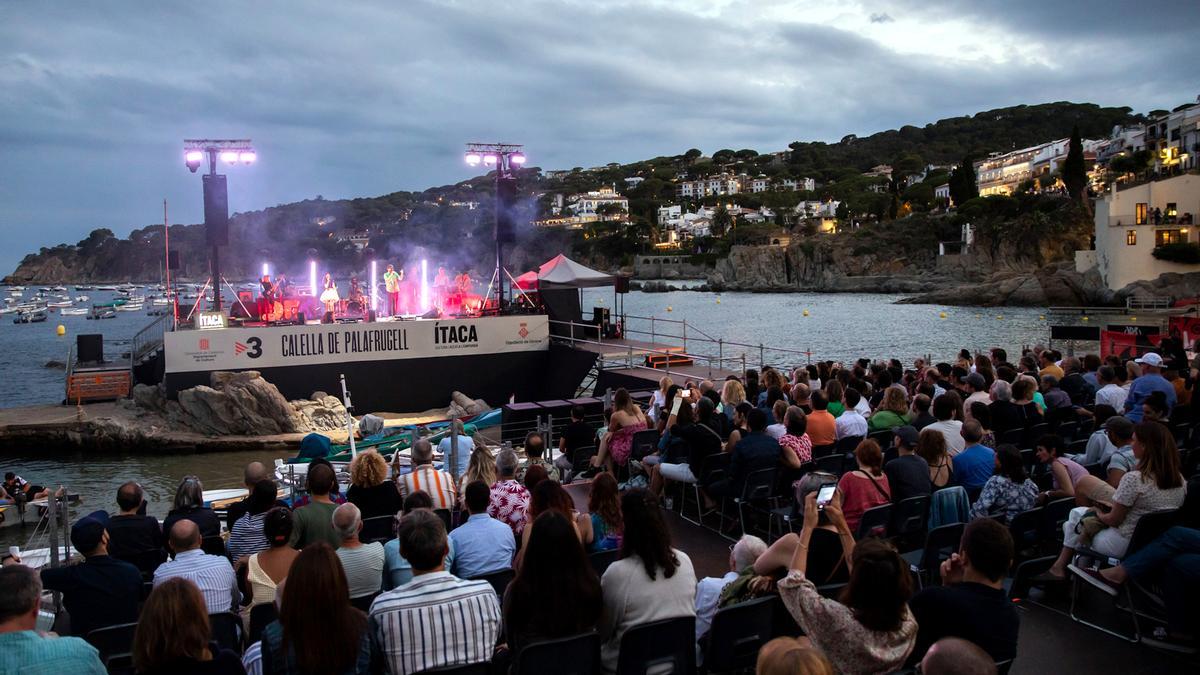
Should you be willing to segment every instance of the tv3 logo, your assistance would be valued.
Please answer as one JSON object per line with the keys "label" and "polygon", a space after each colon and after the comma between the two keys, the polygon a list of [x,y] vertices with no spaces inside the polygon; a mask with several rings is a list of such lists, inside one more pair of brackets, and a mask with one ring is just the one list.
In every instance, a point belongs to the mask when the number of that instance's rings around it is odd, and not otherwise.
{"label": "tv3 logo", "polygon": [[243,354],[252,359],[258,359],[262,354],[262,342],[260,338],[256,337],[249,337],[245,343],[239,342],[235,342],[234,348],[235,354],[239,356]]}

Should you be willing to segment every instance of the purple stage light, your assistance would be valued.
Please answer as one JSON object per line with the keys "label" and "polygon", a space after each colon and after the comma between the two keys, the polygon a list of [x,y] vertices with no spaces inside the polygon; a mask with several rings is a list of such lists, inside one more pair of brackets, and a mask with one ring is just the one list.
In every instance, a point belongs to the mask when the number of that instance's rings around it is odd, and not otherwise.
{"label": "purple stage light", "polygon": [[484,163],[489,166],[497,164],[497,156],[491,153],[484,155],[483,159]]}
{"label": "purple stage light", "polygon": [[221,151],[219,154],[219,159],[224,162],[230,164],[236,163],[238,161],[239,153],[235,151]]}
{"label": "purple stage light", "polygon": [[185,153],[185,161],[190,164],[194,163],[198,164],[203,161],[204,153],[198,150],[193,150]]}
{"label": "purple stage light", "polygon": [[468,152],[465,156],[465,160],[468,165],[473,167],[479,165],[482,159],[480,154],[475,152]]}
{"label": "purple stage light", "polygon": [[251,164],[255,162],[257,158],[255,151],[244,151],[239,154],[239,162],[246,164]]}
{"label": "purple stage light", "polygon": [[525,164],[526,158],[523,153],[518,152],[514,153],[510,157],[510,162],[515,165],[519,166]]}

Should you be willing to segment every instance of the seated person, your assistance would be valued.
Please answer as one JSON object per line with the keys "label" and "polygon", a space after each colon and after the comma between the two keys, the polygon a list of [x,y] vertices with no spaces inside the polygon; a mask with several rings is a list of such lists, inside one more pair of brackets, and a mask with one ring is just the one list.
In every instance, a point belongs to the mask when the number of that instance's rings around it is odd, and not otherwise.
{"label": "seated person", "polygon": [[41,582],[46,590],[62,591],[63,603],[70,617],[71,634],[83,637],[94,629],[136,621],[138,601],[142,591],[142,575],[136,566],[111,557],[107,549],[110,539],[107,531],[108,513],[98,511],[77,521],[71,528],[70,538],[72,546],[85,557],[82,563],[53,568],[48,567],[41,570]]}
{"label": "seated person", "polygon": [[737,580],[743,572],[754,575],[754,563],[767,549],[766,543],[758,537],[751,535],[743,535],[731,548],[729,558],[729,571],[721,577],[707,577],[700,579],[697,585],[695,598],[696,612],[696,639],[698,640],[709,632],[713,617],[717,611],[723,592],[729,584]]}
{"label": "seated person", "polygon": [[945,637],[956,637],[971,641],[985,650],[995,662],[1016,658],[1020,617],[1005,593],[1003,583],[1013,558],[1013,541],[1006,527],[991,519],[978,519],[969,523],[964,530],[958,551],[942,564],[940,571],[943,585],[927,587],[916,594],[909,604],[919,626],[916,644],[908,660],[909,664],[919,662],[931,645]]}
{"label": "seated person", "polygon": [[981,518],[996,514],[1002,514],[1006,522],[1011,522],[1013,517],[1022,512],[1034,508],[1037,496],[1037,485],[1027,476],[1019,450],[1014,446],[1005,444],[998,449],[996,463],[996,473],[986,482],[980,495],[971,506],[970,512],[971,518]]}
{"label": "seated person", "polygon": [[14,500],[22,496],[28,501],[47,498],[50,493],[48,488],[30,483],[13,472],[6,472],[3,487],[4,491],[8,494],[9,499]]}
{"label": "seated person", "polygon": [[923,675],[996,675],[997,667],[985,651],[973,643],[959,638],[948,637],[938,641],[929,649],[920,664]]}
{"label": "seated person", "polygon": [[143,509],[145,502],[142,488],[138,483],[131,481],[120,486],[117,495],[117,501],[120,511],[118,515],[110,517],[107,528],[109,535],[109,554],[118,559],[144,565],[140,570],[144,573],[152,573],[154,569],[165,557],[149,555],[144,558],[138,557],[149,551],[162,551],[164,540],[160,525],[156,518],[138,513]]}
{"label": "seated person", "polygon": [[983,433],[982,426],[976,421],[972,420],[962,424],[961,435],[966,447],[952,458],[953,472],[959,484],[966,488],[969,494],[977,494],[993,474],[995,465],[995,451],[981,444]]}
{"label": "seated person", "polygon": [[36,630],[42,603],[42,585],[37,571],[19,564],[5,565],[0,571],[0,665],[6,673],[67,673],[89,675],[104,675],[108,672],[101,662],[96,649],[79,637],[59,637]]}

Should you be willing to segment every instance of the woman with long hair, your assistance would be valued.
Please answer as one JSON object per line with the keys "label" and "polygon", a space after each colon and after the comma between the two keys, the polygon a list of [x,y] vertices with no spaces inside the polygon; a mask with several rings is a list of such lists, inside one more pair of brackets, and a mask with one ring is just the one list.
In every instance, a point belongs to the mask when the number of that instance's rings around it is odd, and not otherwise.
{"label": "woman with long hair", "polygon": [[857,531],[862,516],[865,511],[876,506],[891,503],[891,488],[887,477],[882,470],[882,452],[877,442],[871,439],[864,439],[857,446],[854,452],[858,468],[843,475],[838,484],[838,489],[842,494],[842,512],[851,531]]}
{"label": "woman with long hair", "polygon": [[936,429],[924,429],[919,434],[915,454],[923,458],[929,467],[931,485],[936,489],[944,487],[953,483],[953,465],[949,456],[944,435]]}
{"label": "woman with long hair", "polygon": [[323,290],[319,297],[320,302],[322,302],[327,313],[331,315],[335,310],[336,306],[340,299],[337,289],[337,285],[328,271],[323,278]]}
{"label": "woman with long hair", "polygon": [[209,617],[204,599],[195,583],[182,577],[175,577],[156,585],[145,602],[134,635],[132,652],[134,666],[139,675],[181,675],[185,673],[223,675],[229,673],[245,673],[238,655],[230,650],[221,649],[212,639]]}
{"label": "woman with long hair", "polygon": [[237,575],[244,594],[250,597],[250,603],[245,609],[244,618],[248,623],[250,610],[257,605],[274,602],[278,586],[286,579],[292,564],[299,553],[288,545],[293,528],[292,513],[289,508],[276,506],[270,509],[265,515],[262,521],[262,531],[270,547],[265,550],[259,551],[239,561],[237,565]]}
{"label": "woman with long hair", "polygon": [[395,481],[388,479],[387,461],[375,450],[367,450],[358,453],[352,460],[349,468],[351,484],[347,491],[347,501],[355,504],[360,510],[363,519],[381,516],[393,516],[401,509],[402,501]]}
{"label": "woman with long hair", "polygon": [[[1186,485],[1181,472],[1180,457],[1173,435],[1167,427],[1157,422],[1143,422],[1135,426],[1132,448],[1137,464],[1135,469],[1124,474],[1111,498],[1111,506],[1097,502],[1095,511],[1102,528],[1091,536],[1089,548],[1102,555],[1118,559],[1124,556],[1137,523],[1144,515],[1158,511],[1179,509],[1186,495]],[[1057,559],[1041,580],[1062,580],[1082,538],[1078,525],[1091,509],[1076,506],[1063,526],[1064,535],[1063,548]]]}
{"label": "woman with long hair", "polygon": [[671,547],[671,539],[658,500],[648,490],[636,488],[626,491],[621,498],[621,509],[624,521],[624,532],[619,560],[608,567],[601,581],[605,609],[598,630],[602,641],[601,654],[602,666],[607,673],[615,672],[622,638],[627,630],[634,626],[663,619],[694,616],[696,579],[692,564],[687,555]]}
{"label": "woman with long hair", "polygon": [[[577,537],[583,542],[583,533],[576,523],[577,514],[573,498],[566,491],[559,482],[547,478],[540,481],[530,489],[530,499],[527,511],[526,523],[531,523],[543,513],[550,511],[555,511],[564,515],[575,526]],[[516,567],[521,563],[522,555],[531,536],[530,528],[526,527],[522,532],[521,541],[521,551],[518,553]]]}
{"label": "woman with long hair", "polygon": [[1012,395],[1012,403],[1017,407],[1025,427],[1041,423],[1044,418],[1042,409],[1036,402],[1036,396],[1040,394],[1037,390],[1037,384],[1033,377],[1023,375],[1018,377],[1011,387]]}
{"label": "woman with long hair", "polygon": [[621,540],[623,524],[617,482],[611,474],[601,472],[592,482],[587,514],[577,514],[576,524],[583,543],[587,546],[589,552],[607,551],[619,548]]}
{"label": "woman with long hair", "polygon": [[252,554],[268,549],[270,544],[265,535],[263,526],[265,515],[277,504],[278,486],[274,480],[265,479],[255,483],[246,501],[246,512],[232,525],[226,547],[230,559],[236,564]]}
{"label": "woman with long hair", "polygon": [[971,518],[980,518],[998,514],[1002,515],[1006,523],[1010,522],[1015,515],[1035,507],[1038,492],[1036,484],[1028,478],[1019,450],[1015,446],[1006,444],[996,448],[996,472],[985,483],[979,496],[971,506],[970,511]]}
{"label": "woman with long hair", "polygon": [[809,542],[819,519],[815,492],[805,497],[804,524],[787,575],[777,586],[784,604],[812,642],[828,659],[836,671],[848,673],[884,673],[900,669],[916,643],[917,623],[906,605],[912,594],[912,582],[909,567],[890,543],[878,538],[867,538],[857,545],[836,498],[822,510],[836,526],[850,570],[850,579],[837,600],[826,598],[819,593],[815,584],[807,576]]}
{"label": "woman with long hair", "polygon": [[974,371],[984,377],[985,383],[989,389],[996,378],[996,375],[990,357],[984,354],[978,354],[974,359]]}
{"label": "woman with long hair", "polygon": [[262,637],[262,662],[264,675],[302,673],[364,674],[370,672],[371,646],[366,614],[350,605],[348,585],[343,567],[333,548],[324,542],[316,542],[303,549],[293,563],[283,590],[278,619],[264,629]]}
{"label": "woman with long hair", "polygon": [[503,600],[503,618],[509,648],[514,657],[528,644],[582,633],[594,629],[603,609],[600,582],[581,545],[570,520],[557,511],[548,511],[541,514],[525,531],[532,532],[521,564],[506,591]]}
{"label": "woman with long hair", "polygon": [[746,401],[746,392],[741,382],[736,379],[730,379],[725,381],[721,393],[721,410],[724,414],[728,422],[732,423],[734,420],[734,414],[736,409],[739,404]]}
{"label": "woman with long hair", "polygon": [[624,466],[628,461],[631,454],[633,434],[648,428],[647,420],[645,415],[633,400],[626,389],[620,388],[615,392],[613,400],[614,410],[610,419],[607,431],[597,454],[591,461],[593,466],[605,465],[610,472],[615,472],[614,464]]}
{"label": "woman with long hair", "polygon": [[830,380],[825,386],[825,392],[828,400],[827,411],[836,418],[840,416],[846,409],[844,401],[845,391],[844,386],[840,380],[835,378]]}
{"label": "woman with long hair", "polygon": [[469,458],[467,469],[460,481],[459,491],[460,500],[465,493],[465,486],[472,482],[480,481],[490,486],[496,482],[496,468],[495,459],[483,439],[479,436],[475,436],[473,449]]}
{"label": "woman with long hair", "polygon": [[868,420],[868,427],[870,431],[882,431],[909,424],[910,419],[908,409],[908,402],[903,388],[896,386],[889,386],[885,388],[883,396],[878,407]]}

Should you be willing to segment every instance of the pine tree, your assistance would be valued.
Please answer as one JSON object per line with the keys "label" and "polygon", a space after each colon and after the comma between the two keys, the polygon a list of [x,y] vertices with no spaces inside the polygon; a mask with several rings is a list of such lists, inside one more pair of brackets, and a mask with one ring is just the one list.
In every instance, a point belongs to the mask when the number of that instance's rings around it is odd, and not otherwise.
{"label": "pine tree", "polygon": [[1086,198],[1086,190],[1088,179],[1078,126],[1075,126],[1072,131],[1067,155],[1062,166],[1062,180],[1071,199],[1077,203],[1083,205]]}
{"label": "pine tree", "polygon": [[962,164],[954,168],[948,182],[951,198],[956,206],[960,206],[969,200],[979,196],[972,156],[968,155],[963,160]]}

